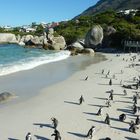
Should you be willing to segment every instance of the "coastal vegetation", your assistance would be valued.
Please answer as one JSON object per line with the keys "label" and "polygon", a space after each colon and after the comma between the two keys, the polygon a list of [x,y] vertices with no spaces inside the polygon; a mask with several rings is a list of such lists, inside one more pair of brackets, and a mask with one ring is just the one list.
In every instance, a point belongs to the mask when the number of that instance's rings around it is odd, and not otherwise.
{"label": "coastal vegetation", "polygon": [[[117,12],[111,9],[94,15],[82,15],[77,17],[73,19],[68,21],[60,22],[58,26],[54,27],[55,33],[54,31],[54,36],[58,37],[58,35],[60,35],[64,37],[66,41],[66,44],[69,45],[78,40],[84,39],[89,29],[90,29],[96,25],[100,25],[103,28],[104,32],[104,39],[106,39],[106,35],[105,32],[109,26],[110,27],[111,27],[116,31],[110,35],[108,39],[112,42],[106,46],[113,47],[122,47],[122,41],[127,40],[135,40],[139,41],[140,39],[140,10],[132,11],[129,12],[129,14],[124,13],[126,12],[119,11],[121,12]],[[42,36],[45,30],[46,31],[48,30],[45,28],[40,24],[38,25],[36,25],[36,30],[32,32],[21,32],[19,27],[12,28],[14,29],[10,31],[6,31],[2,28],[0,28],[0,33],[12,33],[16,35],[24,36],[25,35]],[[35,24],[31,25],[34,26],[34,25]]]}
{"label": "coastal vegetation", "polygon": [[100,24],[105,31],[108,26],[112,26],[116,31],[115,33],[110,36],[110,38],[112,41],[111,47],[112,46],[116,47],[117,46],[121,46],[121,44],[122,40],[131,39],[136,40],[140,40],[140,11],[138,11],[135,13],[131,12],[127,15],[120,12],[121,13],[118,13],[112,10],[109,10],[95,15],[91,15],[81,16],[75,19],[71,20],[66,23],[62,23],[55,29],[58,33],[59,34],[64,36],[66,40],[67,44],[70,44],[79,39],[80,39],[84,38],[87,31],[95,25]]}

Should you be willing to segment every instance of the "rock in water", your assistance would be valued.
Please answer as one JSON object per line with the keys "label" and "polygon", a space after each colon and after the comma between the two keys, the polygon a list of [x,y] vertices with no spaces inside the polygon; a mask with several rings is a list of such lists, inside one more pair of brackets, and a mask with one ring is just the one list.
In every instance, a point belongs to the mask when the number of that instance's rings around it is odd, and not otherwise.
{"label": "rock in water", "polygon": [[18,42],[15,35],[11,33],[0,33],[0,43],[17,43]]}
{"label": "rock in water", "polygon": [[101,26],[100,25],[96,25],[91,29],[90,29],[86,35],[85,40],[85,47],[88,48],[92,48],[93,49],[97,47],[97,45],[101,44],[103,39],[103,30]]}
{"label": "rock in water", "polygon": [[0,93],[0,103],[8,100],[13,97],[14,97],[14,95],[8,92],[2,92],[4,93]]}

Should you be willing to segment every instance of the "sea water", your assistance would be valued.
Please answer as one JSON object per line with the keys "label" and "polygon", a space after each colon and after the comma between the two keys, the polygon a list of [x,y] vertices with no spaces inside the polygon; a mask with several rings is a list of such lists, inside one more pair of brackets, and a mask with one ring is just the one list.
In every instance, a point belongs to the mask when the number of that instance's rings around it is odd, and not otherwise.
{"label": "sea water", "polygon": [[70,56],[70,52],[68,51],[55,51],[39,49],[31,48],[25,48],[15,44],[3,44],[5,45],[0,45],[0,76],[1,76],[13,73],[20,71],[27,70],[31,69],[40,65],[48,63],[65,59],[69,57]]}

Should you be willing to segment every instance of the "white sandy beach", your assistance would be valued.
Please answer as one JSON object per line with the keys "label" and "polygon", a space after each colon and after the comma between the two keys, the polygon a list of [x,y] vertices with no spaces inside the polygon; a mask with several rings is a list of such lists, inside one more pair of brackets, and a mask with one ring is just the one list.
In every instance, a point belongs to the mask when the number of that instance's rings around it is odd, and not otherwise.
{"label": "white sandy beach", "polygon": [[[24,140],[27,133],[31,132],[33,140],[52,140],[55,138],[50,135],[55,131],[51,127],[51,117],[55,117],[59,120],[58,129],[63,140],[86,140],[85,136],[92,125],[96,126],[96,131],[93,137],[94,140],[105,139],[103,138],[109,137],[113,140],[136,140],[140,139],[140,129],[136,130],[136,134],[128,131],[129,127],[128,121],[135,120],[136,116],[132,114],[132,98],[136,90],[131,89],[127,89],[129,95],[123,96],[123,89],[120,85],[120,81],[121,79],[123,84],[131,84],[132,78],[139,75],[138,66],[133,68],[128,68],[128,65],[133,62],[127,61],[123,61],[123,58],[127,59],[131,57],[129,54],[121,54],[120,57],[116,57],[116,54],[104,54],[108,60],[92,65],[81,71],[75,73],[68,79],[48,87],[41,90],[39,95],[31,98],[28,100],[7,106],[6,105],[0,108],[0,140]],[[114,101],[110,103],[113,105],[109,108],[105,107],[104,106],[102,116],[97,116],[96,114],[98,110],[100,105],[105,105],[105,98],[109,98],[109,94],[105,92],[112,89],[114,90]],[[127,118],[126,118],[125,122],[121,122],[118,120],[120,113],[125,113]],[[104,123],[106,113],[108,113],[111,119],[110,126]],[[105,75],[101,74],[102,69],[105,69],[106,74],[110,69],[110,74],[109,78],[105,78]],[[77,105],[79,99],[82,94],[85,100],[85,102],[81,105]],[[109,81],[114,73],[117,78],[112,80],[113,84],[112,86],[108,85]],[[89,78],[86,82],[84,79],[88,74]],[[140,101],[138,101],[138,106],[140,105]],[[125,71],[121,74],[121,70]],[[24,89],[24,83],[22,88]],[[137,115],[140,114],[138,111]]]}

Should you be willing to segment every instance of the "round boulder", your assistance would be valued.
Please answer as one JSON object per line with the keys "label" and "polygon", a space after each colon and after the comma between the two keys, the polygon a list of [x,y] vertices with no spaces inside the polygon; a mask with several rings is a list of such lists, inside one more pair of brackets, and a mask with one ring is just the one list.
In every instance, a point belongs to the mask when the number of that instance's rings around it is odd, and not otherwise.
{"label": "round boulder", "polygon": [[93,49],[97,47],[98,45],[102,43],[103,37],[103,30],[101,26],[100,25],[96,25],[91,29],[90,29],[86,35],[85,40],[85,47],[88,48],[93,48]]}
{"label": "round boulder", "polygon": [[0,103],[3,102],[4,102],[12,98],[13,96],[14,95],[8,92],[2,92],[4,93],[0,93]]}

